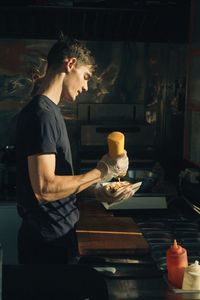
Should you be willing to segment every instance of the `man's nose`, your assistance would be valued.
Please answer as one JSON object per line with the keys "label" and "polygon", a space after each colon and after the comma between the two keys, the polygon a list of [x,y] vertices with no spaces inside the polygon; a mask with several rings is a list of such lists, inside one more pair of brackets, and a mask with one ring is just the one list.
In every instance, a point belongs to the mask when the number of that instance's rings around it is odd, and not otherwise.
{"label": "man's nose", "polygon": [[86,82],[83,87],[83,90],[87,92],[88,90],[88,83]]}

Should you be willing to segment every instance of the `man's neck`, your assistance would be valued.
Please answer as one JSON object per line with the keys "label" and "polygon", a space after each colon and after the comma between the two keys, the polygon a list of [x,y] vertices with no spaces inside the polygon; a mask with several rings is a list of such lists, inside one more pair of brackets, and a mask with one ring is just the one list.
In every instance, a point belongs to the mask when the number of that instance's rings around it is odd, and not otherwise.
{"label": "man's neck", "polygon": [[62,90],[63,80],[63,76],[64,76],[61,72],[60,74],[52,75],[51,73],[47,73],[43,80],[41,85],[38,91],[38,94],[43,95],[44,95],[47,97],[57,105],[60,101]]}

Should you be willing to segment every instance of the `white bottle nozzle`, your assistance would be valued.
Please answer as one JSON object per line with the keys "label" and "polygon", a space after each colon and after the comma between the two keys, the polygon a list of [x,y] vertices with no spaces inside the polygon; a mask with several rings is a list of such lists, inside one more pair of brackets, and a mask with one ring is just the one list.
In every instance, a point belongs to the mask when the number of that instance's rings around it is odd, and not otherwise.
{"label": "white bottle nozzle", "polygon": [[199,265],[199,261],[195,260],[194,264],[196,264],[194,265],[198,267]]}

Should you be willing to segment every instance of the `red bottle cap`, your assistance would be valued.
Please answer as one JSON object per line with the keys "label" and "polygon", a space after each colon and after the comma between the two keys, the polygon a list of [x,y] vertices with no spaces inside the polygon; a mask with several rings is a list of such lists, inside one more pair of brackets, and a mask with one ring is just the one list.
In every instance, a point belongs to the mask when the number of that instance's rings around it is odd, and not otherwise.
{"label": "red bottle cap", "polygon": [[176,239],[175,239],[173,244],[169,250],[172,254],[181,254],[186,250],[184,248],[177,244],[177,243]]}

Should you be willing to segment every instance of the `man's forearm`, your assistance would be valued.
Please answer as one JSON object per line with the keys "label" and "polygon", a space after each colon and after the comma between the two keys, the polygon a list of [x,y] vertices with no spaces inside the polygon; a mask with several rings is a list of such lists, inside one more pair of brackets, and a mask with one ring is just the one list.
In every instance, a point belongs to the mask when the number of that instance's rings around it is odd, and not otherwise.
{"label": "man's forearm", "polygon": [[56,175],[50,179],[49,178],[45,180],[44,181],[39,191],[35,192],[36,198],[41,202],[45,201],[46,202],[50,202],[58,200],[71,195],[76,194],[80,192],[94,184],[100,181],[101,177],[101,173],[98,169],[94,169],[84,174],[72,176],[60,176]]}

